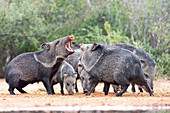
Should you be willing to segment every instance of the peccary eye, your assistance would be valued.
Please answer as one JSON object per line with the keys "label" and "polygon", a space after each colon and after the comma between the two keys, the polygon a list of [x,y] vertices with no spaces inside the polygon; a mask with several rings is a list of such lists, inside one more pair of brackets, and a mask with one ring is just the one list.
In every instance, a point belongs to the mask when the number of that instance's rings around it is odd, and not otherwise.
{"label": "peccary eye", "polygon": [[78,67],[82,67],[82,64],[78,64]]}
{"label": "peccary eye", "polygon": [[89,78],[89,82],[91,79],[92,78]]}
{"label": "peccary eye", "polygon": [[69,83],[65,83],[67,84],[68,87],[69,85]]}
{"label": "peccary eye", "polygon": [[149,76],[145,74],[144,74],[146,78],[149,78]]}
{"label": "peccary eye", "polygon": [[59,44],[60,41],[57,41],[55,45],[55,46]]}
{"label": "peccary eye", "polygon": [[74,86],[74,85],[75,84],[71,85]]}
{"label": "peccary eye", "polygon": [[81,77],[81,80],[84,80],[84,77]]}

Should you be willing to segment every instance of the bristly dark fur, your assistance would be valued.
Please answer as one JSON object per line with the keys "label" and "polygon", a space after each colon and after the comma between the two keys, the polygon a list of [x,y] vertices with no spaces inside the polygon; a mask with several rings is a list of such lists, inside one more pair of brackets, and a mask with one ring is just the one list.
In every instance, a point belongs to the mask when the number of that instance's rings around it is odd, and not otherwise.
{"label": "bristly dark fur", "polygon": [[[143,72],[139,58],[130,51],[125,49],[115,47],[115,48],[105,46],[105,45],[99,43],[95,43],[88,46],[83,53],[82,57],[80,61],[84,69],[82,71],[80,76],[83,85],[88,91],[87,95],[91,95],[90,94],[94,89],[99,82],[103,82],[109,85],[112,84],[117,84],[123,86],[122,90],[115,96],[120,96],[125,92],[131,82],[143,86],[145,86],[148,91],[149,91],[150,95],[153,95],[150,87],[147,83],[146,79]],[[110,87],[107,87],[105,95],[106,94],[108,93],[108,88]],[[89,84],[86,83],[88,82]]]}
{"label": "bristly dark fur", "polygon": [[[46,89],[48,94],[54,94],[54,91],[50,84],[51,80],[48,80],[52,78],[53,74],[58,68],[68,55],[69,55],[73,52],[67,50],[65,47],[66,43],[69,41],[71,41],[69,37],[64,37],[56,40],[55,41],[43,44],[42,45],[43,50],[35,52],[25,53],[21,54],[16,57],[7,65],[6,70],[6,81],[9,85],[9,90],[10,94],[15,95],[14,91],[15,87],[19,92],[23,93],[27,93],[22,88],[26,86],[31,83],[42,81]],[[55,65],[55,69],[54,67]]]}
{"label": "bristly dark fur", "polygon": [[[155,66],[156,64],[152,57],[146,52],[142,49],[139,49],[129,44],[120,43],[118,44],[113,45],[114,48],[115,46],[118,47],[129,50],[135,54],[141,61],[142,67],[147,80],[150,85],[151,85],[151,89],[153,90],[153,82],[155,75],[155,69],[156,71]],[[135,92],[135,88],[132,84],[132,88],[133,90],[131,91]]]}

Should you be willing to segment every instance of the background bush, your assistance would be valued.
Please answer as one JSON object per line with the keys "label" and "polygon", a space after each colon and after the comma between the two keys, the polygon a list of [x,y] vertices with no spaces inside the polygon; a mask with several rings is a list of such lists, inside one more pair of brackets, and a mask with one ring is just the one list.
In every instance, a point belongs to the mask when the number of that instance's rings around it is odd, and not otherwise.
{"label": "background bush", "polygon": [[140,48],[142,48],[146,51],[153,57],[157,64],[156,65],[157,71],[156,76],[165,77],[170,77],[170,37],[169,33],[170,23],[169,24],[170,1],[168,0],[124,0],[57,0],[0,0],[0,65],[0,76],[4,78],[5,67],[9,61],[13,59],[15,56],[24,52],[41,50],[40,45],[45,42],[48,42],[67,35],[74,34],[76,38],[76,43],[85,43],[102,42],[107,43],[110,45],[117,43],[128,43]]}

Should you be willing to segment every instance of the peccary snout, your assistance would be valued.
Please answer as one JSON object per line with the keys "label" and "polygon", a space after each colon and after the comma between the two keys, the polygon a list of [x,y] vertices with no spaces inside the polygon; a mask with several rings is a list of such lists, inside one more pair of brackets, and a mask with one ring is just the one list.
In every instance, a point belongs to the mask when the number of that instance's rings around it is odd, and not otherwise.
{"label": "peccary snout", "polygon": [[87,94],[88,90],[84,88],[83,90],[85,94],[86,92]]}
{"label": "peccary snout", "polygon": [[68,92],[69,95],[73,95],[75,93],[73,92]]}

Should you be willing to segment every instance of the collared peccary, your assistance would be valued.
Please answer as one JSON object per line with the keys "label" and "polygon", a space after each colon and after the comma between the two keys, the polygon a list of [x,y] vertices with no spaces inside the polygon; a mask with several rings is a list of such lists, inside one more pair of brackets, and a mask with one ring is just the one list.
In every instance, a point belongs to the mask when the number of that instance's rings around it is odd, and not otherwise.
{"label": "collared peccary", "polygon": [[76,83],[75,84],[75,88],[76,92],[78,92],[77,81],[77,79],[81,78],[80,77],[78,73],[78,62],[79,62],[78,58],[82,55],[82,51],[79,49],[75,49],[75,52],[71,55],[68,56],[66,60],[68,63],[72,65],[74,69],[77,73]]}
{"label": "collared peccary", "polygon": [[[122,43],[117,44],[113,45],[113,47],[118,47],[129,50],[132,52],[140,59],[142,66],[143,71],[145,76],[147,80],[147,81],[151,87],[152,91],[153,89],[153,82],[155,75],[155,67],[156,63],[155,62],[150,56],[148,53],[141,49],[139,49],[131,45]],[[135,92],[135,87],[133,82],[132,85],[132,91]],[[143,92],[141,88],[139,86],[139,90],[142,92]]]}
{"label": "collared peccary", "polygon": [[74,90],[73,92],[75,86],[77,75],[77,73],[76,73],[71,65],[65,61],[63,61],[62,65],[61,65],[56,73],[53,77],[51,82],[52,84],[52,86],[58,83],[60,83],[61,90],[61,94],[64,95],[64,92],[63,87],[64,85],[66,89],[68,93],[69,94],[74,94]]}
{"label": "collared peccary", "polygon": [[60,38],[54,41],[42,44],[42,46],[43,50],[35,52],[24,53],[16,57],[11,61],[9,63],[6,68],[6,81],[9,85],[9,89],[10,94],[15,95],[14,91],[15,87],[19,92],[23,93],[27,93],[22,88],[28,85],[28,84],[37,82],[42,81],[46,89],[48,94],[53,94],[54,92],[51,83],[51,79],[49,79],[49,76],[57,70],[57,69],[68,55],[72,54],[75,51],[70,48],[70,42],[75,39],[73,35],[70,36],[68,36],[61,38]]}
{"label": "collared peccary", "polygon": [[146,87],[146,88],[149,93],[151,97],[153,94],[149,85],[144,75],[141,65],[140,60],[133,53],[128,50],[127,50],[120,48],[115,47],[115,48],[108,47],[102,44],[98,43],[93,43],[93,44],[86,46],[85,52],[84,50],[82,56],[80,59],[80,63],[83,64],[78,68],[82,69],[78,72],[82,73],[80,75],[81,81],[83,88],[88,90],[86,91],[88,91],[86,95],[90,95],[91,93],[95,88],[99,82],[104,82],[106,85],[105,94],[107,94],[109,89],[110,84],[113,84],[120,85],[123,87],[119,93],[115,96],[120,96],[126,91],[128,87],[132,82],[138,85]]}
{"label": "collared peccary", "polygon": [[[88,46],[93,44],[81,44],[80,47],[81,45],[81,50],[84,51],[85,51]],[[119,85],[112,85],[115,93],[118,93],[116,92],[121,90],[120,89]],[[79,67],[78,65],[78,73],[82,73],[81,72],[83,68],[81,66],[80,60],[78,63]],[[83,89],[84,93],[87,93],[87,89]],[[105,46],[110,47],[108,45],[103,43]],[[103,92],[105,92],[105,87],[104,85]],[[95,91],[96,90],[91,91],[94,93]],[[70,54],[69,58],[71,56]],[[82,57],[78,58],[81,59],[81,58]],[[83,87],[83,86],[82,85],[82,87]]]}

